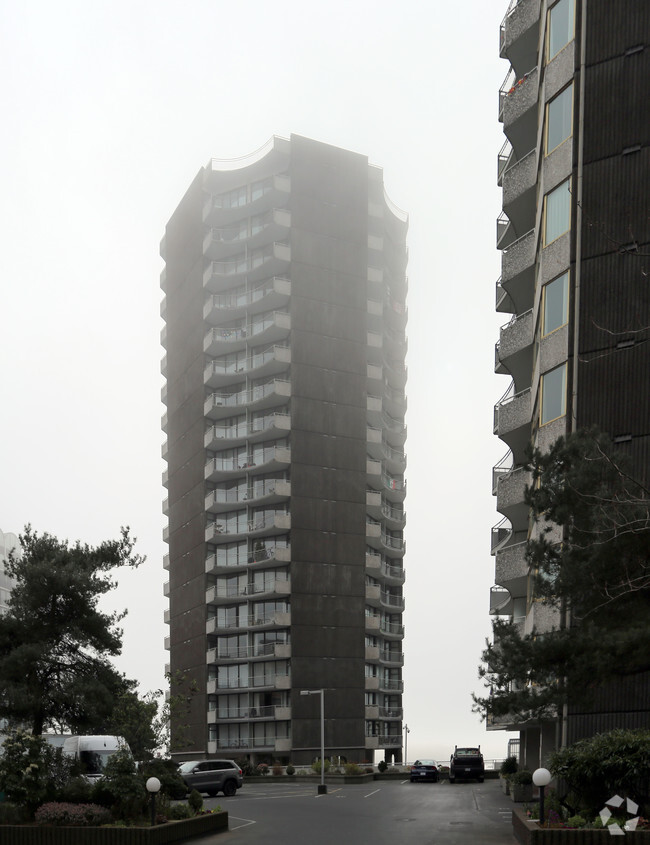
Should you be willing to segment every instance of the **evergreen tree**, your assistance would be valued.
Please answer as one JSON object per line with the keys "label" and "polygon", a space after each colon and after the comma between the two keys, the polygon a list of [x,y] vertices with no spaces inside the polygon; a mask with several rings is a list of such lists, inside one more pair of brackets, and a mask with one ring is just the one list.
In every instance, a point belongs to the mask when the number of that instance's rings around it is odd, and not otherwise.
{"label": "evergreen tree", "polygon": [[575,703],[587,697],[598,687],[617,677],[633,675],[650,669],[650,495],[645,486],[630,473],[626,456],[615,452],[606,436],[594,430],[584,430],[558,440],[546,454],[536,450],[531,459],[532,482],[525,495],[538,529],[527,545],[531,599],[557,608],[557,624],[554,630],[524,634],[514,622],[497,619],[493,625],[493,640],[483,652],[480,673],[491,693],[483,698],[474,696],[475,709],[485,715],[510,715],[517,721],[553,717],[561,705],[569,700]]}
{"label": "evergreen tree", "polygon": [[121,633],[119,623],[126,613],[103,613],[98,606],[99,598],[116,586],[111,573],[121,566],[137,567],[144,559],[133,551],[134,543],[127,529],[122,529],[120,539],[104,542],[95,547],[78,543],[71,545],[48,534],[39,535],[28,526],[20,537],[21,552],[11,553],[6,564],[7,571],[17,581],[10,595],[8,612],[0,618],[0,715],[13,724],[28,727],[36,735],[49,728],[83,734],[91,731],[109,717],[117,697],[134,689],[135,684],[116,671],[109,659],[121,653]]}

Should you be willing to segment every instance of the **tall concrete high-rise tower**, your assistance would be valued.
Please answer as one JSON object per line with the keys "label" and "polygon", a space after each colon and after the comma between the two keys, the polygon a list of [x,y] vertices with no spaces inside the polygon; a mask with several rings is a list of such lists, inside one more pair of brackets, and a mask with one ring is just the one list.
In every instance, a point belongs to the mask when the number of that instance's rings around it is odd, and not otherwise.
{"label": "tall concrete high-rise tower", "polygon": [[[540,528],[531,523],[523,492],[531,477],[526,470],[526,449],[531,444],[545,451],[558,437],[596,424],[632,460],[636,477],[647,485],[650,480],[650,287],[648,283],[650,146],[650,119],[645,105],[650,77],[650,5],[642,0],[512,0],[501,26],[501,55],[511,65],[499,95],[499,114],[506,140],[498,158],[498,179],[503,191],[503,212],[497,222],[497,241],[502,253],[502,274],[496,285],[496,309],[510,316],[501,329],[495,357],[496,371],[510,376],[508,388],[494,410],[494,432],[503,441],[506,453],[493,472],[493,491],[503,519],[492,531],[496,575],[491,612],[508,617],[524,632],[541,635],[564,624],[557,609],[535,599],[535,577],[526,560],[526,543]],[[516,719],[492,720],[488,727],[521,731],[522,762],[536,769],[548,749],[614,727],[637,727],[650,725],[650,684],[646,675],[598,691],[587,705],[570,703],[554,722],[518,725]],[[563,542],[559,528],[552,536]]]}
{"label": "tall concrete high-rise tower", "polygon": [[197,685],[184,731],[189,741],[178,757],[220,756],[307,764],[320,755],[320,696],[301,696],[301,691],[324,690],[325,754],[357,762],[374,759],[376,750],[390,760],[401,760],[405,493],[406,216],[385,197],[382,172],[363,156],[294,135],[289,140],[276,137],[255,155],[235,162],[212,162],[199,172],[168,223],[162,245],[164,403],[166,512],[170,671]]}

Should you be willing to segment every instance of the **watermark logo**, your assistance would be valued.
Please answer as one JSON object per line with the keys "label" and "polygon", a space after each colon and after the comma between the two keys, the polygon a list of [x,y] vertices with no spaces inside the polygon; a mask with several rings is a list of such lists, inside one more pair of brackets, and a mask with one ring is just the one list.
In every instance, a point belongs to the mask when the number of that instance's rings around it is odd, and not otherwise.
{"label": "watermark logo", "polygon": [[[638,810],[638,805],[629,798],[624,799],[617,794],[606,802],[606,806],[599,813],[603,827],[607,828],[611,836],[624,836],[626,832],[630,832],[635,831],[640,818],[636,815]],[[625,802],[627,814],[634,817],[630,819],[624,824],[623,828],[615,821],[611,821],[612,813],[609,807],[620,810]]]}

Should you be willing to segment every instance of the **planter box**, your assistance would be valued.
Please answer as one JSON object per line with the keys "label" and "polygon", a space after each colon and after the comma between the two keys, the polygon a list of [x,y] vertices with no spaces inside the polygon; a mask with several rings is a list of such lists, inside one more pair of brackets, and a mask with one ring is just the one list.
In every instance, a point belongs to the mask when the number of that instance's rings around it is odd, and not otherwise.
{"label": "planter box", "polygon": [[[524,811],[517,808],[512,811],[513,834],[520,845],[607,845],[612,843],[612,837],[609,831],[605,829],[598,830],[578,829],[545,829],[540,827],[538,822],[527,820]],[[626,832],[624,838],[620,841],[633,845],[650,845],[650,831],[638,831],[636,832]]]}
{"label": "planter box", "polygon": [[510,796],[513,802],[518,803],[522,803],[531,802],[533,798],[533,784],[524,784],[510,783]]}
{"label": "planter box", "polygon": [[510,795],[510,782],[508,778],[500,776],[500,782],[502,790],[505,795]]}
{"label": "planter box", "polygon": [[165,845],[169,843],[182,842],[192,837],[228,831],[228,812],[209,814],[186,820],[174,821],[151,827],[75,827],[28,825],[0,825],[0,840],[3,845]]}

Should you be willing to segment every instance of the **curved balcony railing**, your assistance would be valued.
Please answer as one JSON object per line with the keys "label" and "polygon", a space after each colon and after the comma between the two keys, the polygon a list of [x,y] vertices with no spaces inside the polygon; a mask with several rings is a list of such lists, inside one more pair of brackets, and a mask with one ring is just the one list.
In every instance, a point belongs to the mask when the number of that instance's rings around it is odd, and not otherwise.
{"label": "curved balcony railing", "polygon": [[501,459],[492,469],[492,491],[493,495],[496,495],[497,489],[498,479],[512,470],[513,466],[513,458],[512,451],[508,450],[506,454]]}
{"label": "curved balcony railing", "polygon": [[404,626],[398,623],[387,622],[385,621],[380,621],[379,629],[383,633],[387,635],[403,637],[404,633]]}
{"label": "curved balcony railing", "polygon": [[[290,328],[291,320],[287,311],[276,311],[262,314],[250,321],[242,321],[240,325],[225,327],[213,327],[206,334],[204,338],[204,349],[208,354],[221,348],[223,343],[234,346],[241,344],[243,349],[245,342],[251,338],[259,336],[266,332],[274,334],[271,330],[275,329],[278,340],[283,338]],[[275,336],[268,339],[275,340]]]}
{"label": "curved balcony railing", "polygon": [[226,646],[220,646],[208,650],[206,654],[206,663],[212,663],[223,660],[242,660],[260,657],[280,657],[281,659],[286,657],[285,651],[290,648],[289,643],[280,643],[275,642],[255,645],[238,647]]}
{"label": "curved balcony railing", "polygon": [[392,719],[401,719],[403,716],[403,708],[393,708],[379,707],[379,718]]}
{"label": "curved balcony railing", "polygon": [[403,681],[394,679],[379,678],[379,689],[394,692],[403,692]]}
{"label": "curved balcony railing", "polygon": [[216,686],[217,690],[230,689],[243,689],[265,687],[277,687],[286,688],[291,679],[289,674],[276,673],[276,674],[267,676],[255,677],[229,678],[217,679]]}
{"label": "curved balcony railing", "polygon": [[392,476],[386,473],[382,473],[382,483],[385,488],[392,491],[401,492],[406,492],[406,480]]}
{"label": "curved balcony railing", "polygon": [[266,465],[275,461],[282,464],[290,462],[290,451],[288,447],[277,446],[275,447],[270,447],[259,453],[255,452],[248,455],[223,458],[216,457],[207,459],[205,473],[206,477],[219,472],[236,472]]}
{"label": "curved balcony railing", "polygon": [[226,630],[242,629],[267,626],[288,627],[290,624],[290,610],[285,611],[278,611],[266,613],[260,613],[247,616],[241,616],[235,619],[228,619],[218,623],[216,618],[209,619],[206,623],[206,634],[214,634]]}
{"label": "curved balcony railing", "polygon": [[232,393],[216,392],[209,395],[205,403],[207,414],[211,409],[239,407],[255,403],[275,393],[285,396],[290,393],[290,380],[274,379],[272,381],[243,390]]}
{"label": "curved balcony railing", "polygon": [[392,594],[385,591],[381,591],[380,600],[383,605],[394,610],[400,611],[404,610],[405,605],[405,601],[404,597]]}
{"label": "curved balcony railing", "polygon": [[509,520],[505,517],[491,529],[491,553],[493,554],[507,542],[512,535],[513,531]]}
{"label": "curved balcony railing", "polygon": [[380,652],[379,658],[381,662],[395,664],[399,665],[403,665],[404,661],[404,657],[403,653],[399,652],[394,652],[389,650],[385,650]]}
{"label": "curved balcony railing", "polygon": [[[229,720],[246,719],[269,718],[287,718],[287,710],[290,714],[290,706],[276,705],[254,707],[236,708],[221,707],[213,708],[208,711],[210,713],[215,713],[216,720]],[[233,747],[242,747],[240,746],[230,746]]]}
{"label": "curved balcony railing", "polygon": [[403,567],[389,564],[382,561],[381,568],[381,572],[385,577],[402,581],[405,579],[405,571]]}
{"label": "curved balcony railing", "polygon": [[247,290],[244,285],[226,293],[209,295],[204,307],[204,318],[213,310],[233,310],[248,307],[275,293],[288,296],[291,290],[291,281],[283,277],[273,277],[264,281],[255,287]]}
{"label": "curved balcony railing", "polygon": [[387,519],[397,522],[404,522],[406,519],[406,514],[403,508],[393,506],[387,502],[382,501],[381,508],[382,515]]}
{"label": "curved balcony railing", "polygon": [[273,545],[230,557],[222,553],[210,554],[206,557],[205,569],[206,573],[212,573],[237,569],[253,564],[273,562],[286,563],[290,561],[290,546]]}
{"label": "curved balcony railing", "polygon": [[216,358],[208,362],[205,369],[205,382],[213,376],[219,377],[238,376],[250,371],[258,369],[268,362],[275,360],[282,356],[286,357],[290,350],[286,344],[270,344],[269,346],[243,359],[235,361]]}
{"label": "curved balcony railing", "polygon": [[397,537],[392,536],[382,531],[381,538],[381,542],[386,548],[401,552],[405,551],[405,542],[403,538]]}
{"label": "curved balcony railing", "polygon": [[275,412],[247,422],[230,425],[212,425],[206,431],[204,443],[207,449],[213,441],[226,440],[244,440],[275,427],[284,430],[290,430],[290,414]]}
{"label": "curved balcony railing", "polygon": [[229,260],[219,261],[211,261],[204,272],[204,284],[208,284],[213,277],[223,277],[248,273],[260,267],[279,253],[287,252],[283,259],[288,262],[290,258],[290,248],[288,244],[277,242],[259,248],[245,251]]}
{"label": "curved balcony railing", "polygon": [[254,596],[255,595],[278,592],[286,593],[290,582],[289,576],[284,578],[278,577],[267,583],[261,584],[227,585],[223,586],[218,585],[210,587],[206,590],[206,603],[211,604],[217,599],[223,599]]}
{"label": "curved balcony railing", "polygon": [[256,479],[253,484],[247,487],[240,487],[233,489],[216,489],[209,492],[206,496],[206,509],[213,504],[232,504],[251,501],[273,495],[289,496],[289,481],[284,478]]}
{"label": "curved balcony railing", "polygon": [[276,527],[289,528],[290,514],[285,511],[277,511],[273,513],[263,516],[253,516],[252,518],[234,525],[216,521],[207,525],[206,530],[206,543],[223,535],[238,535],[256,532]]}

